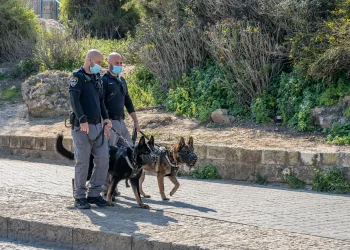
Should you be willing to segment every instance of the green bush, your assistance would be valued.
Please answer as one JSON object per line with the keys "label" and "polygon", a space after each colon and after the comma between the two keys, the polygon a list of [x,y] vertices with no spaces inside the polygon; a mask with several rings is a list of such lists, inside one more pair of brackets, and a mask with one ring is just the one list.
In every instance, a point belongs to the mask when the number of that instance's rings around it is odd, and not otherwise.
{"label": "green bush", "polygon": [[197,170],[190,172],[190,176],[194,178],[201,179],[219,179],[221,178],[219,174],[217,172],[216,167],[211,165],[207,165]]}
{"label": "green bush", "polygon": [[333,124],[332,128],[328,130],[329,129],[325,129],[325,131],[324,131],[327,136],[327,143],[331,144],[340,145],[350,145],[350,123],[347,123],[343,124]]}
{"label": "green bush", "polygon": [[346,95],[350,94],[350,87],[348,83],[345,83],[345,79],[344,78],[340,78],[335,84],[330,83],[321,95],[319,99],[319,105],[332,106],[332,105],[341,104],[341,103]]}
{"label": "green bush", "polygon": [[254,182],[257,184],[262,185],[266,185],[267,183],[267,177],[265,176],[263,176],[259,173],[261,172],[256,172],[254,178],[255,176]]}
{"label": "green bush", "polygon": [[17,87],[13,87],[15,88],[7,88],[1,91],[0,94],[0,100],[12,102],[11,103],[17,102],[16,101],[22,97],[21,89]]}
{"label": "green bush", "polygon": [[132,3],[127,6],[123,6],[131,1],[129,0],[98,0],[94,1],[76,0],[62,0],[60,6],[60,19],[67,27],[71,28],[74,35],[78,37],[88,34],[94,37],[109,39],[118,39],[126,37],[127,33],[135,31],[135,26],[139,23],[140,18],[137,10]]}
{"label": "green bush", "polygon": [[289,188],[296,189],[300,188],[304,188],[305,184],[305,182],[299,179],[294,175],[285,175],[284,177]]}
{"label": "green bush", "polygon": [[135,108],[142,108],[156,105],[159,100],[158,92],[153,90],[156,85],[156,80],[152,74],[148,71],[146,67],[142,66],[137,66],[126,78],[128,85],[128,90],[131,97],[133,101]]}
{"label": "green bush", "polygon": [[0,0],[0,41],[1,39],[0,48],[0,62],[12,61],[16,61],[30,56],[35,43],[37,23],[36,22],[36,16],[32,10],[30,10],[23,5],[23,1],[19,0]]}
{"label": "green bush", "polygon": [[265,123],[271,121],[271,120],[274,116],[274,111],[276,106],[276,102],[274,97],[270,95],[265,91],[266,92],[263,92],[262,96],[256,99],[253,105],[252,110],[253,117],[255,118],[256,122],[261,123]]}
{"label": "green bush", "polygon": [[314,168],[315,174],[315,176],[312,183],[313,187],[316,191],[326,192],[340,194],[345,194],[350,192],[350,182],[346,181],[343,174],[341,170],[334,167],[334,168],[330,170],[325,172],[323,169],[318,169]]}
{"label": "green bush", "polygon": [[343,112],[343,116],[344,116],[348,119],[350,119],[350,106],[348,106]]}
{"label": "green bush", "polygon": [[245,110],[238,104],[235,90],[227,79],[227,74],[216,64],[210,61],[202,68],[193,70],[187,75],[185,75],[180,79],[173,81],[165,104],[167,110],[175,111],[176,114],[180,114],[186,117],[196,117],[202,122],[206,121],[214,110],[221,108],[228,109],[231,115],[244,115]]}

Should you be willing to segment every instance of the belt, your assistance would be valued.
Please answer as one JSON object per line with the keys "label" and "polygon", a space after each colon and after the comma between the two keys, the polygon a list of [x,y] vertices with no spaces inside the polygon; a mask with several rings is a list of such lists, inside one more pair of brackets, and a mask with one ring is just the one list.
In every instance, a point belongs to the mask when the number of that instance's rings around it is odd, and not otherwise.
{"label": "belt", "polygon": [[[88,124],[92,124],[95,125],[101,123],[101,119],[99,118],[87,118],[87,120]],[[79,120],[77,119],[74,120],[74,125],[77,127],[81,126],[80,125]]]}
{"label": "belt", "polygon": [[125,116],[126,115],[117,116],[119,115],[111,115],[108,117],[112,120],[124,120]]}
{"label": "belt", "polygon": [[95,125],[101,123],[101,118],[87,118],[88,124],[94,124]]}

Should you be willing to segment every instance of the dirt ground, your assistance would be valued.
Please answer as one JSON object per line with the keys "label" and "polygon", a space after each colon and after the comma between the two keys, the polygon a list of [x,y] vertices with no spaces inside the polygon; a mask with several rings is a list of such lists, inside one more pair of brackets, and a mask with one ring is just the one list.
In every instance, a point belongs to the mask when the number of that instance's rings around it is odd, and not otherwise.
{"label": "dirt ground", "polygon": [[[181,135],[187,139],[190,135],[194,137],[194,142],[198,144],[217,145],[226,145],[254,149],[278,149],[310,151],[327,152],[350,151],[349,147],[329,145],[325,143],[325,138],[317,134],[307,134],[294,132],[284,127],[276,127],[272,125],[258,126],[252,123],[246,124],[233,124],[224,126],[211,123],[201,124],[194,119],[187,119],[173,114],[160,109],[150,109],[146,110],[138,110],[137,114],[141,128],[144,132],[155,135],[156,141],[176,142]],[[0,106],[0,135],[8,135],[49,136],[53,137],[62,132],[66,137],[70,137],[70,129],[64,126],[64,117],[47,119],[31,118],[21,118],[17,117],[17,113],[21,110],[21,103],[11,104],[7,103]],[[126,122],[130,131],[132,131],[133,123],[130,117],[126,117]]]}

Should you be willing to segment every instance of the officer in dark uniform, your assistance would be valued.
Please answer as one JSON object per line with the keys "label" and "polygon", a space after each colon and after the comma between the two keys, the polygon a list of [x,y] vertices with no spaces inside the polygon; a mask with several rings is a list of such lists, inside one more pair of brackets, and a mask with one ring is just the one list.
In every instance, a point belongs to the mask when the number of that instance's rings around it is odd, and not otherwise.
{"label": "officer in dark uniform", "polygon": [[[108,70],[106,74],[102,77],[104,96],[105,105],[108,111],[109,118],[112,120],[112,127],[124,138],[120,138],[116,133],[111,133],[109,141],[109,146],[128,146],[127,142],[131,144],[131,138],[128,130],[125,124],[124,119],[125,118],[124,111],[125,106],[127,110],[134,122],[134,127],[139,133],[140,129],[139,124],[136,115],[132,101],[129,95],[126,81],[123,77],[119,76],[122,71],[123,58],[120,54],[113,52],[108,57]],[[109,183],[109,179],[108,177],[104,189],[108,189]]]}
{"label": "officer in dark uniform", "polygon": [[[70,85],[69,89],[71,105],[75,115],[74,126],[72,130],[72,134],[74,146],[76,164],[75,165],[75,207],[82,209],[87,209],[91,207],[90,204],[95,204],[102,207],[110,205],[99,195],[105,182],[109,164],[109,152],[107,139],[105,135],[109,136],[109,132],[108,128],[112,126],[111,122],[108,118],[108,114],[103,101],[103,87],[101,79],[99,75],[103,58],[102,54],[97,50],[91,50],[87,53],[84,66],[75,71],[70,79]],[[86,182],[88,173],[90,154],[94,155],[94,166],[88,190],[86,190]],[[108,124],[104,132],[101,122]]]}

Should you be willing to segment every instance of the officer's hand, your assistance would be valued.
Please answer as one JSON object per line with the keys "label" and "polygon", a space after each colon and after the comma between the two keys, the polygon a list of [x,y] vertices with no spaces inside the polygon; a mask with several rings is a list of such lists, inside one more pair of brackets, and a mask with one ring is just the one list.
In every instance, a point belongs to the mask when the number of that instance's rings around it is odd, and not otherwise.
{"label": "officer's hand", "polygon": [[89,127],[88,122],[84,122],[86,123],[81,123],[80,126],[80,130],[86,132],[87,135],[89,132]]}
{"label": "officer's hand", "polygon": [[108,140],[110,137],[110,131],[108,127],[106,126],[104,129],[104,133],[106,136]]}
{"label": "officer's hand", "polygon": [[112,123],[109,119],[105,119],[104,122],[106,123],[107,121],[107,126],[108,128],[112,128]]}
{"label": "officer's hand", "polygon": [[139,132],[141,131],[139,124],[138,123],[138,122],[136,122],[134,123],[134,127],[138,133]]}

